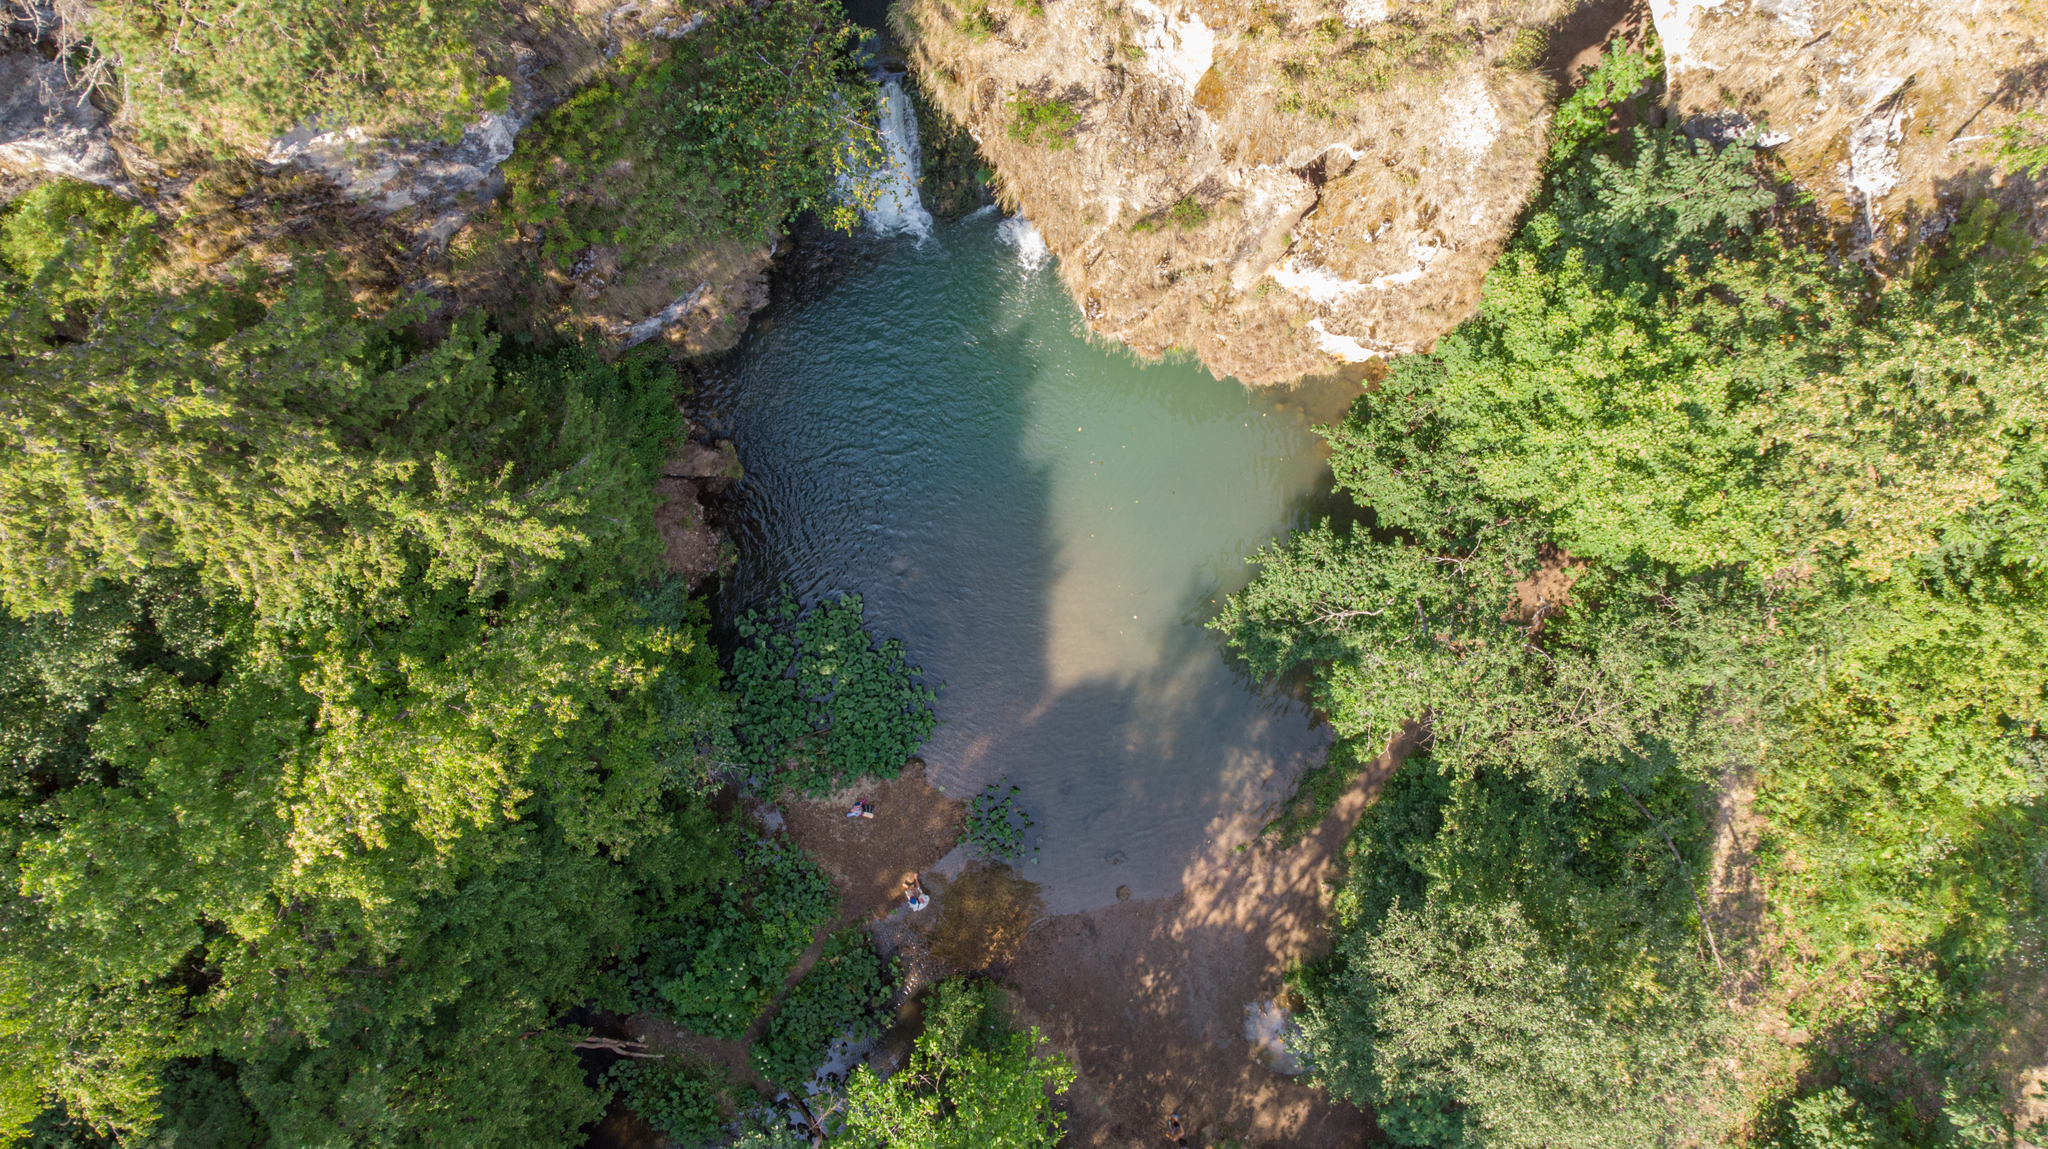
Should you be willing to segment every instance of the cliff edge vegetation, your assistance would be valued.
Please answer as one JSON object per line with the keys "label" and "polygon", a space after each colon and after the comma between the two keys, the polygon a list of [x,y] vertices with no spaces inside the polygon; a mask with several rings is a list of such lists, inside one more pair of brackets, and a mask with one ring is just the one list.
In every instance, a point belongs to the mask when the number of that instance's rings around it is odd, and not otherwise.
{"label": "cliff edge vegetation", "polygon": [[2048,772],[2041,731],[2048,688],[2040,348],[2048,334],[2048,264],[2024,225],[1988,198],[1886,276],[1829,255],[1830,222],[1751,147],[1705,147],[1672,130],[1640,126],[1562,151],[1530,216],[1488,278],[1480,310],[1425,355],[1402,357],[1328,434],[1338,481],[1372,516],[1372,529],[1313,527],[1260,555],[1261,573],[1214,624],[1262,672],[1312,666],[1317,699],[1344,740],[1332,761],[1365,761],[1419,717],[1428,736],[1357,826],[1335,903],[1335,953],[1298,973],[1303,1050],[1318,1081],[1374,1110],[1393,1144],[1412,1146],[2003,1146],[2040,1138],[2041,934],[2048,921]]}

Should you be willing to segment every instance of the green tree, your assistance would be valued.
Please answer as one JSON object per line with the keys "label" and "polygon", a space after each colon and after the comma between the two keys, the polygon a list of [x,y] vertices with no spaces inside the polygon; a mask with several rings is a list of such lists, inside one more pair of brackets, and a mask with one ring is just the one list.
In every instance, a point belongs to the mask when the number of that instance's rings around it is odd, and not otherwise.
{"label": "green tree", "polygon": [[711,6],[708,24],[680,40],[628,46],[602,77],[523,132],[504,169],[509,193],[496,230],[464,257],[481,264],[503,258],[494,245],[532,240],[542,265],[568,271],[582,253],[601,247],[615,253],[623,271],[633,278],[685,260],[728,239],[756,245],[793,213],[812,209],[843,230],[857,223],[859,206],[872,198],[868,176],[881,154],[875,123],[876,92],[851,55],[858,35],[834,0],[782,0],[766,5],[727,3]]}
{"label": "green tree", "polygon": [[[687,648],[702,639],[646,626],[623,604],[593,641],[556,610],[564,647],[596,655],[578,664],[512,638],[504,660],[449,663],[448,654],[495,646],[503,624],[485,641],[417,604],[407,623],[365,629],[360,649],[384,648],[384,664],[358,667],[256,625],[246,607],[181,580],[152,577],[131,587],[95,588],[70,613],[5,623],[7,726],[17,729],[8,786],[6,945],[0,968],[11,1064],[28,1065],[36,1087],[91,1124],[135,1131],[180,1116],[159,1099],[163,1068],[177,1058],[220,1056],[237,1065],[247,1102],[282,1144],[527,1144],[563,1142],[599,1111],[553,1019],[594,992],[599,970],[668,928],[693,891],[730,874],[729,844],[686,795],[688,780],[648,768],[648,748],[690,733],[663,729],[653,682],[688,665]],[[635,677],[607,680],[600,661],[638,636]],[[525,699],[499,724],[480,684]],[[458,746],[452,757],[415,758],[407,748],[437,740]],[[452,713],[475,721],[432,731],[417,723]],[[459,696],[436,696],[462,674],[481,678]],[[423,633],[451,644],[437,663]]]}
{"label": "green tree", "polygon": [[0,225],[0,267],[7,294],[0,576],[10,610],[0,619],[0,1017],[7,1125],[120,1137],[305,1145],[567,1145],[603,1108],[573,1056],[561,1016],[605,990],[607,972],[693,923],[715,889],[739,874],[732,835],[702,802],[709,766],[732,741],[704,610],[673,580],[643,580],[658,550],[648,491],[676,427],[673,374],[639,359],[609,365],[585,348],[506,353],[472,315],[429,339],[415,310],[365,316],[319,267],[300,266],[285,281],[173,286],[152,261],[153,220],[69,185],[17,201]]}
{"label": "green tree", "polygon": [[[1375,514],[1374,535],[1310,529],[1257,556],[1261,572],[1213,624],[1264,675],[1307,664],[1345,762],[1367,762],[1408,722],[1425,726],[1427,755],[1411,758],[1357,828],[1339,895],[1333,959],[1300,973],[1304,1053],[1330,1088],[1386,1112],[1389,1135],[1417,1144],[1680,1144],[1730,1126],[1716,984],[1744,961],[1828,1047],[1810,1051],[1817,1074],[1858,1075],[1856,1119],[1825,1092],[1798,1101],[1797,1136],[1816,1143],[1981,1144],[2012,1135],[1987,1059],[2012,980],[2048,908],[2033,870],[2048,835],[2041,709],[2048,694],[2040,389],[2043,259],[1992,204],[1977,204],[1887,280],[1800,246],[1798,206],[1740,145],[1714,151],[1667,132],[1575,138],[1488,285],[1480,313],[1424,356],[1405,357],[1329,434],[1337,480]],[[1704,815],[1713,789],[1752,768],[1775,951],[1719,945],[1702,906]]]}
{"label": "green tree", "polygon": [[[459,317],[446,337],[422,348],[410,333],[423,304],[371,318],[318,266],[302,266],[267,306],[248,286],[161,290],[140,281],[146,266],[101,276],[110,244],[125,253],[139,244],[125,231],[109,235],[105,216],[71,215],[60,258],[12,240],[0,255],[27,285],[5,322],[0,369],[0,597],[19,612],[56,609],[98,577],[125,578],[151,566],[193,566],[273,616],[352,593],[373,599],[413,576],[478,595],[530,593],[549,579],[578,577],[574,559],[643,574],[655,561],[646,449],[623,447],[649,428],[609,425],[613,418],[647,419],[642,407],[605,391],[667,396],[673,377],[640,365],[608,369],[586,354],[542,388],[505,373],[480,316]],[[57,316],[81,326],[57,334]]]}
{"label": "green tree", "polygon": [[1036,1029],[1014,1033],[1003,1016],[999,991],[991,985],[954,977],[935,988],[924,1026],[906,1065],[884,1081],[867,1065],[858,1066],[848,1084],[845,1133],[839,1139],[851,1146],[902,1149],[1051,1149],[1061,1138],[1065,1119],[1052,1108],[1052,1096],[1066,1092],[1077,1076],[1062,1055],[1034,1053],[1041,1039]]}

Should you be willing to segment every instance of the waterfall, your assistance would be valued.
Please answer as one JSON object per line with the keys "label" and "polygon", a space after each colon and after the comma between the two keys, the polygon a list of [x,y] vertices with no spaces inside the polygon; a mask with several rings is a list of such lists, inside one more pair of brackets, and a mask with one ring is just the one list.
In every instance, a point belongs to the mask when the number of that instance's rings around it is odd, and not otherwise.
{"label": "waterfall", "polygon": [[921,240],[931,235],[932,218],[922,205],[919,193],[919,148],[915,113],[897,75],[889,75],[881,82],[881,104],[878,127],[884,152],[882,168],[875,175],[880,190],[874,205],[864,213],[869,226],[880,235],[909,233]]}
{"label": "waterfall", "polygon": [[1017,250],[1019,266],[1026,272],[1036,271],[1050,256],[1049,248],[1038,229],[1027,219],[1021,215],[1003,219],[997,226],[997,240]]}

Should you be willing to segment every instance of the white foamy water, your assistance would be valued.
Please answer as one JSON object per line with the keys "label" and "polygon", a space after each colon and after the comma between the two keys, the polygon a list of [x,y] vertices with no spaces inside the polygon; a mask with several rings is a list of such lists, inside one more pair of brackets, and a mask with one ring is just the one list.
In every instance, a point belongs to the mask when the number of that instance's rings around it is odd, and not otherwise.
{"label": "white foamy water", "polygon": [[873,206],[864,213],[868,226],[879,235],[910,234],[922,241],[931,234],[932,217],[922,205],[919,193],[919,146],[915,113],[898,77],[891,75],[882,81],[878,128],[884,151],[883,166],[876,176],[881,189]]}
{"label": "white foamy water", "polygon": [[999,241],[1016,249],[1019,264],[1025,271],[1034,271],[1044,264],[1050,254],[1049,249],[1042,236],[1033,224],[1022,215],[1003,219],[997,226],[996,234]]}

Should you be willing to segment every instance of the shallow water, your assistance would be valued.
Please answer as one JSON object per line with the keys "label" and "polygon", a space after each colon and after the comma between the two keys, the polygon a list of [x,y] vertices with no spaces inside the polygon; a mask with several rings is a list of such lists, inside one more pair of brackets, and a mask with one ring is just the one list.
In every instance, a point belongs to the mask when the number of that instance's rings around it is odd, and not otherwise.
{"label": "shallow water", "polygon": [[1329,741],[1301,702],[1235,672],[1202,622],[1250,575],[1243,559],[1277,534],[1325,513],[1330,480],[1308,423],[1341,410],[1341,388],[1253,392],[1192,365],[1141,366],[1121,351],[1087,343],[1048,258],[1031,265],[1033,232],[989,213],[936,227],[930,240],[870,242],[857,269],[821,296],[765,315],[701,395],[716,430],[736,439],[747,476],[733,493],[742,561],[730,599],[759,604],[787,582],[804,602],[846,591],[863,592],[872,629],[907,641],[912,660],[943,685],[936,708],[943,723],[923,754],[934,782],[961,798],[1006,776],[1039,822],[1039,861],[1024,866],[1056,913],[1107,905],[1123,884],[1139,899],[1172,893],[1195,856],[1243,841]]}

